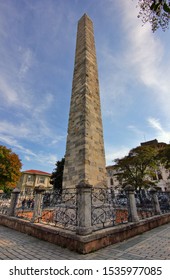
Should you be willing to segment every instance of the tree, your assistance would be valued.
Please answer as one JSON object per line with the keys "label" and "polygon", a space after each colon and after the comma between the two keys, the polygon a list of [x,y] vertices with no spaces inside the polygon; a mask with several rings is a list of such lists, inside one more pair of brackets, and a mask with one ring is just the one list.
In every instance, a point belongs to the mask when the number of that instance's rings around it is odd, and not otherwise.
{"label": "tree", "polygon": [[123,187],[128,184],[130,184],[135,187],[136,190],[141,190],[142,187],[147,188],[151,186],[152,185],[156,185],[152,182],[151,178],[155,173],[155,171],[158,167],[159,163],[157,158],[158,150],[159,149],[154,146],[140,146],[136,148],[135,148],[130,151],[128,155],[120,159],[115,159],[115,163],[114,168],[117,172],[116,174],[117,178],[122,184]]}
{"label": "tree", "polygon": [[53,186],[54,191],[55,190],[58,190],[61,194],[62,192],[62,188],[63,174],[64,168],[65,158],[62,158],[61,161],[57,161],[55,165],[56,165],[56,167],[52,173],[50,182]]}
{"label": "tree", "polygon": [[8,147],[2,146],[0,144],[0,188],[7,192],[11,189],[15,187],[19,179],[21,174],[20,172],[22,165],[21,161],[18,156],[18,155],[13,152],[11,151],[13,150],[6,148]]}
{"label": "tree", "polygon": [[140,9],[138,17],[141,18],[142,22],[144,23],[148,22],[151,24],[152,30],[154,33],[160,26],[164,32],[167,28],[168,28],[170,19],[170,1],[166,0],[138,0],[138,5]]}
{"label": "tree", "polygon": [[166,169],[170,169],[170,144],[168,144],[163,148],[165,149],[161,149],[159,152],[158,156],[161,162],[164,166]]}

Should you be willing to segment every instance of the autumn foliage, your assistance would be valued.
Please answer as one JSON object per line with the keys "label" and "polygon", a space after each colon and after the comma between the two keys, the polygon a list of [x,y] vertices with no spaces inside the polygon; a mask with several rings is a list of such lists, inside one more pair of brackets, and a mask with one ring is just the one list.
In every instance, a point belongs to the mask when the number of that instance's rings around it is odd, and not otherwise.
{"label": "autumn foliage", "polygon": [[0,144],[0,188],[3,189],[8,188],[12,188],[16,187],[16,185],[20,177],[20,170],[22,166],[21,160],[19,159],[18,155],[13,152],[11,151],[13,150],[6,148],[8,147],[2,146]]}

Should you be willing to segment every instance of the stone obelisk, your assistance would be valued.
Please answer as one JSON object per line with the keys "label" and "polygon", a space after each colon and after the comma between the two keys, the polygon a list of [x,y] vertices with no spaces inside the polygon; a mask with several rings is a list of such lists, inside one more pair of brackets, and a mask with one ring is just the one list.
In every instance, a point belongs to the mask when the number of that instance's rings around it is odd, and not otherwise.
{"label": "stone obelisk", "polygon": [[68,131],[66,148],[65,161],[63,180],[63,189],[68,188],[75,188],[81,181],[85,181],[95,187],[97,186],[106,187],[106,179],[105,158],[101,112],[98,75],[96,56],[94,37],[93,24],[90,18],[85,13],[81,18],[78,23],[77,37],[74,69],[71,102],[70,107]]}

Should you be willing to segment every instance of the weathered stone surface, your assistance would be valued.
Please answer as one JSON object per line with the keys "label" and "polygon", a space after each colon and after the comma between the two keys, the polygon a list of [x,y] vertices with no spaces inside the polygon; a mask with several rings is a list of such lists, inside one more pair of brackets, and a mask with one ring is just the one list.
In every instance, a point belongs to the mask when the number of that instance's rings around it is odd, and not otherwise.
{"label": "weathered stone surface", "polygon": [[[88,180],[89,184],[96,186],[106,186],[105,152],[104,151],[103,134],[99,90],[98,74],[96,56],[93,27],[93,24],[90,18],[85,13],[78,23],[77,38],[74,70],[69,120],[67,141],[65,159],[65,166],[63,180],[63,188],[73,188],[83,179]],[[71,170],[75,170],[72,173]]]}
{"label": "weathered stone surface", "polygon": [[29,221],[3,215],[0,214],[0,224],[5,226],[27,234],[38,238],[58,245],[65,248],[66,247],[71,250],[73,250],[83,254],[86,254],[115,243],[123,241],[127,239],[145,232],[151,230],[151,229],[170,222],[170,214],[166,212],[166,214],[155,216],[142,221],[118,226],[111,228],[103,229],[88,235],[83,236],[79,235],[74,232],[46,225],[38,224],[40,223],[34,224],[29,222]]}

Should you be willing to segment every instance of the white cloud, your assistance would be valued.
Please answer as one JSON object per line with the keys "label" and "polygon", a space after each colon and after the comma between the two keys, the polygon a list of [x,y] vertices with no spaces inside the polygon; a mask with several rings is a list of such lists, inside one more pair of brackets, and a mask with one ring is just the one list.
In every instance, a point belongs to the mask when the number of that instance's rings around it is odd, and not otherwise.
{"label": "white cloud", "polygon": [[[99,51],[100,57],[101,78],[100,83],[102,103],[103,110],[103,114],[113,120],[121,114],[122,116],[130,112],[131,106],[136,105],[136,95],[145,93],[145,97],[151,102],[148,106],[152,106],[152,105],[160,111],[166,119],[170,119],[170,112],[169,108],[170,100],[170,78],[169,80],[170,65],[166,62],[170,60],[170,53],[166,49],[165,40],[161,40],[158,35],[152,33],[150,24],[142,25],[141,19],[137,19],[138,11],[136,7],[137,1],[129,1],[119,0],[118,3],[112,3],[115,1],[110,1],[110,5],[106,8],[106,13],[111,18],[111,13],[115,13],[115,4],[117,8],[116,10],[119,15],[119,26],[122,37],[118,37],[121,48],[117,49],[116,34],[108,33],[113,36],[113,39],[109,38],[100,42],[100,47]],[[136,89],[138,85],[139,91],[135,93],[132,87],[128,90],[130,84],[134,84]],[[116,23],[114,17],[112,20],[113,27]],[[167,30],[167,36],[169,36],[169,31]]]}
{"label": "white cloud", "polygon": [[162,125],[159,120],[153,118],[149,118],[148,120],[149,126],[153,129],[155,134],[155,138],[160,142],[170,143],[170,130],[165,129]]}
{"label": "white cloud", "polygon": [[[153,103],[156,104],[160,111],[168,118],[170,117],[170,112],[169,108],[170,100],[170,81],[169,77],[170,67],[166,62],[163,56],[164,56],[165,47],[163,42],[151,31],[151,26],[146,24],[142,28],[140,20],[136,18],[138,12],[136,8],[134,3],[130,1],[125,1],[121,0],[121,5],[123,2],[122,8],[124,9],[123,18],[125,34],[125,38],[127,41],[125,59],[126,57],[126,62],[129,66],[129,70],[131,67],[131,74],[134,75],[134,79],[136,79],[148,88],[150,89],[150,95],[153,99]],[[166,53],[166,59],[170,59],[169,53]]]}
{"label": "white cloud", "polygon": [[146,133],[142,130],[141,130],[135,126],[133,125],[128,125],[128,127],[127,128],[135,133],[135,135],[139,136],[140,138],[144,138],[143,137],[145,134]]}
{"label": "white cloud", "polygon": [[16,149],[21,152],[28,155],[35,156],[37,155],[31,151],[32,150],[26,148],[19,144],[17,140],[10,136],[6,135],[0,135],[0,140],[1,142],[6,144],[7,145],[11,146],[11,147]]}
{"label": "white cloud", "polygon": [[159,121],[159,120],[153,118],[149,118],[148,121],[151,127],[157,130],[158,131],[162,132],[163,130]]}
{"label": "white cloud", "polygon": [[6,102],[10,104],[14,104],[18,103],[19,100],[18,95],[18,94],[15,89],[6,82],[6,80],[1,77],[0,78],[0,96],[2,101],[4,98],[5,102]]}
{"label": "white cloud", "polygon": [[31,161],[31,157],[30,156],[26,156],[24,157],[27,161]]}
{"label": "white cloud", "polygon": [[55,163],[56,163],[58,159],[57,155],[51,154],[52,153],[47,153],[37,152],[37,153],[31,156],[27,156],[27,155],[24,157],[26,161],[33,162],[34,162],[34,166],[37,166],[42,165],[40,166],[45,167],[47,168],[48,166],[49,171],[51,168],[51,172],[55,167]]}
{"label": "white cloud", "polygon": [[106,154],[106,165],[112,165],[114,164],[114,160],[117,158],[121,158],[128,154],[129,150],[130,152],[130,147],[121,146],[119,147],[114,148],[116,147],[107,146],[105,154]]}
{"label": "white cloud", "polygon": [[51,141],[50,145],[56,145],[57,143],[66,139],[66,135],[62,136],[55,136],[53,140]]}
{"label": "white cloud", "polygon": [[19,48],[20,52],[22,52],[21,57],[21,65],[19,71],[19,75],[22,79],[24,77],[27,72],[30,68],[33,62],[33,54],[31,50],[32,49],[27,48],[26,50],[22,50],[22,48]]}
{"label": "white cloud", "polygon": [[40,114],[44,113],[45,111],[49,110],[50,106],[53,105],[54,97],[51,93],[46,93],[43,97],[43,98],[39,100],[40,101],[36,103],[36,106],[33,106],[32,110],[33,109],[32,113],[34,117],[36,116],[39,120],[40,116]]}
{"label": "white cloud", "polygon": [[[4,107],[16,108],[14,109],[18,108],[19,111],[23,110],[30,111],[33,107],[34,109],[34,103],[33,96],[32,92],[28,91],[26,88],[22,87],[22,84],[18,82],[18,70],[16,69],[12,69],[14,70],[10,72],[10,70],[7,65],[5,69],[4,67],[4,71],[0,68],[0,96],[1,102],[0,106]],[[9,72],[8,74],[4,74],[4,73],[5,72]]]}
{"label": "white cloud", "polygon": [[101,76],[100,83],[101,101],[103,111],[103,115],[113,120],[119,115],[124,115],[129,108],[132,102],[131,95],[129,94],[127,99],[126,87],[129,81],[129,72],[125,70],[127,69],[122,53],[113,50],[112,45],[107,45],[100,42],[101,46],[100,47],[100,56],[101,64],[100,68]]}
{"label": "white cloud", "polygon": [[55,167],[55,164],[57,160],[57,156],[49,153],[41,153],[41,152],[37,154],[35,159],[37,159],[35,160],[45,166],[49,165]]}
{"label": "white cloud", "polygon": [[57,132],[50,129],[46,123],[43,119],[44,118],[37,115],[37,118],[33,117],[21,119],[19,123],[13,123],[9,121],[0,121],[0,133],[2,141],[4,137],[4,143],[6,140],[8,145],[9,144],[7,140],[14,139],[15,139],[19,142],[23,142],[21,141],[26,140],[32,143],[38,143],[39,145],[43,145],[50,146],[60,142],[64,140],[66,138],[62,135],[57,135]]}
{"label": "white cloud", "polygon": [[28,137],[30,133],[29,128],[24,124],[26,123],[14,124],[7,121],[0,121],[0,133],[3,134],[8,134],[14,137],[19,138],[24,138]]}
{"label": "white cloud", "polygon": [[15,150],[16,152],[24,155],[24,159],[27,161],[34,162],[34,164],[35,166],[39,164],[40,164],[43,166],[47,166],[53,168],[54,168],[55,164],[57,160],[58,159],[56,155],[46,152],[34,152],[18,143],[18,141],[12,137],[7,135],[6,135],[1,136],[0,134],[0,142],[1,142],[8,146],[12,148],[13,152]]}

